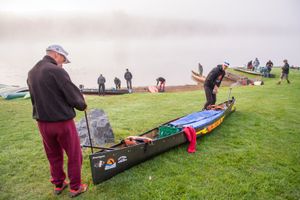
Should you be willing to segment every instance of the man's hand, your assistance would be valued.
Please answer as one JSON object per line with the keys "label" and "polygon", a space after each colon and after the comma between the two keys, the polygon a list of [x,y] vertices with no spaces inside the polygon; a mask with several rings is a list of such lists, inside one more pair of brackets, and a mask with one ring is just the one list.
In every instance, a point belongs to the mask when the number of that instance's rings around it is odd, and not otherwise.
{"label": "man's hand", "polygon": [[217,94],[218,90],[218,87],[215,86],[213,90],[213,94]]}

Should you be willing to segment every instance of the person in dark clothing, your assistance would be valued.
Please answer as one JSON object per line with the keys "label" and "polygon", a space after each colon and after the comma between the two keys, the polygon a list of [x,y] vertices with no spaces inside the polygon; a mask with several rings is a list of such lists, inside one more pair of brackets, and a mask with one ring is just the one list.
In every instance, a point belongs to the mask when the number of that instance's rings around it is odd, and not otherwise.
{"label": "person in dark clothing", "polygon": [[166,80],[162,77],[160,77],[156,79],[157,83],[156,85],[158,86],[159,84],[159,92],[164,92],[165,90],[165,84]]}
{"label": "person in dark clothing", "polygon": [[121,80],[119,78],[115,77],[114,82],[117,90],[121,88]]}
{"label": "person in dark clothing", "polygon": [[266,77],[270,77],[270,73],[272,69],[273,65],[273,63],[270,59],[266,64],[267,72]]}
{"label": "person in dark clothing", "polygon": [[204,84],[204,88],[206,96],[206,102],[203,109],[208,109],[208,106],[213,105],[216,103],[216,95],[217,93],[224,76],[225,76],[225,70],[229,67],[229,63],[227,62],[225,62],[221,65],[217,65],[217,67],[213,68],[208,75],[205,80]]}
{"label": "person in dark clothing", "polygon": [[287,60],[285,59],[284,61],[283,59],[284,65],[282,68],[282,71],[280,79],[278,83],[276,84],[281,84],[281,81],[284,79],[286,79],[288,84],[290,84],[290,81],[288,79],[289,69],[289,65]]}
{"label": "person in dark clothing", "polygon": [[252,72],[254,68],[253,67],[252,60],[248,62],[247,67],[248,70],[252,70]]}
{"label": "person in dark clothing", "polygon": [[127,88],[128,90],[132,90],[132,77],[133,77],[131,73],[127,68],[126,71],[124,75],[125,81],[126,79]]}
{"label": "person in dark clothing", "polygon": [[104,96],[105,94],[105,84],[106,80],[104,76],[101,74],[99,75],[101,76],[99,76],[97,81],[99,86],[98,89],[98,94],[99,96],[102,95]]}
{"label": "person in dark clothing", "polygon": [[63,168],[64,162],[64,150],[68,158],[68,175],[70,183],[70,196],[73,197],[79,195],[87,190],[87,184],[82,184],[81,179],[82,154],[80,145],[80,141],[75,124],[73,120],[76,114],[74,108],[78,110],[83,111],[88,107],[80,91],[72,82],[67,72],[62,67],[62,65],[70,62],[67,57],[68,53],[59,45],[51,45],[46,50],[46,54],[28,73],[27,83],[29,88],[33,110],[32,115],[37,122],[43,141],[44,148],[50,165],[51,183],[55,185],[54,190],[54,194],[59,195],[69,184],[66,180],[66,175]]}
{"label": "person in dark clothing", "polygon": [[200,75],[202,76],[203,74],[203,67],[199,62],[198,65],[198,70]]}
{"label": "person in dark clothing", "polygon": [[253,62],[253,71],[257,71],[259,68],[260,63],[258,59],[259,58],[255,58],[255,60]]}
{"label": "person in dark clothing", "polygon": [[270,60],[266,63],[266,67],[270,68],[270,70],[269,70],[270,72],[273,66],[273,62]]}

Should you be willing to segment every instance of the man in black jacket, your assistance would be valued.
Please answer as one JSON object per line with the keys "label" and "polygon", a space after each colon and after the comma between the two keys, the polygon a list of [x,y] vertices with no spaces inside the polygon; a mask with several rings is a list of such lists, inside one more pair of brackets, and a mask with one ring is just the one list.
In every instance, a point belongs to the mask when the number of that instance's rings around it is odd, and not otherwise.
{"label": "man in black jacket", "polygon": [[101,93],[104,97],[105,93],[105,84],[106,80],[104,76],[101,74],[99,75],[101,76],[99,76],[97,81],[98,85],[98,95],[101,95]]}
{"label": "man in black jacket", "polygon": [[83,97],[80,91],[72,82],[67,72],[62,67],[62,65],[70,62],[67,57],[68,53],[60,45],[51,45],[46,50],[47,55],[34,66],[29,72],[27,82],[30,92],[33,109],[33,117],[37,122],[43,141],[45,151],[50,165],[51,183],[55,185],[54,194],[59,195],[69,184],[66,180],[66,175],[63,168],[64,158],[64,150],[68,157],[68,175],[70,183],[70,196],[73,197],[79,195],[87,190],[87,184],[82,184],[81,179],[82,154],[78,135],[73,118],[76,114],[74,108],[81,111],[85,110],[87,106]]}
{"label": "man in black jacket", "polygon": [[221,65],[217,65],[217,67],[213,68],[208,75],[205,80],[204,87],[205,92],[206,96],[206,102],[203,109],[208,109],[208,106],[213,105],[216,103],[216,95],[218,91],[218,87],[219,88],[225,74],[225,70],[229,67],[229,63],[227,62],[225,62]]}
{"label": "man in black jacket", "polygon": [[278,83],[276,84],[281,84],[281,81],[284,79],[286,79],[288,84],[290,84],[290,81],[288,79],[289,69],[289,65],[287,60],[285,59],[282,61],[284,62],[284,66],[282,67],[282,71],[280,79]]}
{"label": "man in black jacket", "polygon": [[131,73],[127,68],[126,71],[124,75],[125,81],[126,79],[127,88],[131,93],[132,87],[132,77],[133,77]]}
{"label": "man in black jacket", "polygon": [[272,69],[273,65],[273,63],[270,59],[266,64],[267,72],[266,77],[270,77],[270,73]]}

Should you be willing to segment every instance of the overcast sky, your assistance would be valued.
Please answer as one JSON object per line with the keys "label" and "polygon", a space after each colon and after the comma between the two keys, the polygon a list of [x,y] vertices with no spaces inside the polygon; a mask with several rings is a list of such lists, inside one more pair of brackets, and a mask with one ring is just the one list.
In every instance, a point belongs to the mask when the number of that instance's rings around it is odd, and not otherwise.
{"label": "overcast sky", "polygon": [[[300,14],[299,15],[300,1],[296,0],[243,0],[105,0],[53,0],[49,1],[37,0],[0,0],[0,56],[0,79],[10,83],[21,84],[26,80],[26,71],[44,54],[44,50],[50,43],[60,43],[68,50],[73,61],[66,69],[74,79],[76,83],[85,82],[90,85],[82,72],[83,69],[88,70],[93,74],[105,73],[112,80],[116,76],[122,77],[125,66],[129,66],[137,76],[135,76],[138,85],[147,85],[158,76],[165,76],[170,84],[182,84],[191,82],[189,74],[194,65],[195,69],[198,61],[210,68],[225,60],[229,60],[235,66],[244,64],[248,61],[258,56],[263,64],[270,58],[279,66],[284,58],[289,59],[290,63],[296,65],[300,64]],[[170,68],[174,72],[173,76],[168,75]],[[144,76],[150,76],[149,80]],[[85,76],[90,76],[89,72]],[[184,74],[184,78],[179,77]]]}
{"label": "overcast sky", "polygon": [[229,0],[150,0],[90,0],[88,1],[82,0],[27,0],[1,0],[0,12],[9,12],[9,14],[41,15],[50,17],[52,14],[59,13],[75,15],[81,14],[85,15],[96,14],[108,14],[114,12],[123,12],[134,15],[154,17],[161,17],[193,19],[208,21],[217,21],[221,23],[234,22],[256,23],[263,24],[275,24],[279,25],[281,23],[289,25],[295,25],[299,26],[299,8],[300,4],[298,0],[250,0],[252,1]]}

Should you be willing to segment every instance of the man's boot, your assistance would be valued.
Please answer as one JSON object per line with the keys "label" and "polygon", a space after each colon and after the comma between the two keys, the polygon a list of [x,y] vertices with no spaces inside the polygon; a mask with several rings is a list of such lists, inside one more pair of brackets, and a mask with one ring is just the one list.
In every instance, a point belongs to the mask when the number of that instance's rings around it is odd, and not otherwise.
{"label": "man's boot", "polygon": [[290,84],[290,82],[291,81],[287,80],[287,83]]}
{"label": "man's boot", "polygon": [[280,85],[281,83],[281,81],[277,82],[277,85]]}

